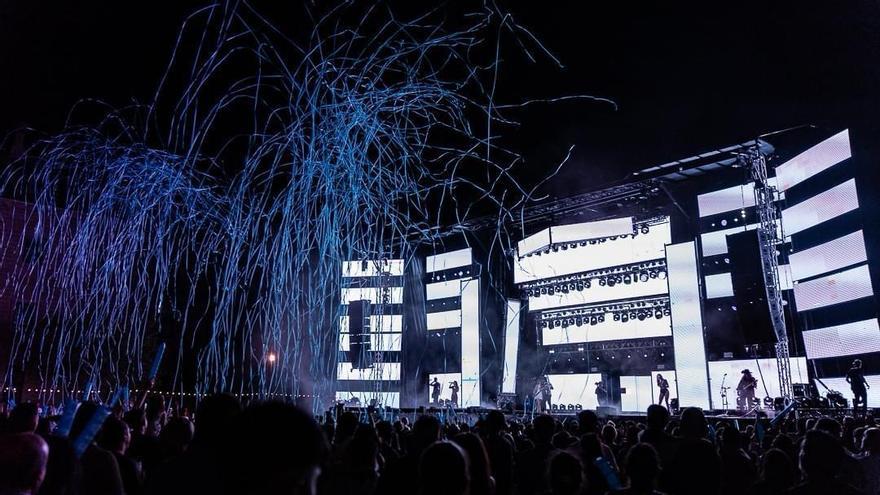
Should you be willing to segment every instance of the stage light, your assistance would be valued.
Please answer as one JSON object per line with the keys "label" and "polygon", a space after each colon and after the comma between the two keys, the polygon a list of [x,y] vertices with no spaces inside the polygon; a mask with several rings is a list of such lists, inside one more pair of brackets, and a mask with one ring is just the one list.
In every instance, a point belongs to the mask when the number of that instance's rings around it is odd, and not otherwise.
{"label": "stage light", "polygon": [[546,295],[548,291],[546,287],[541,287],[540,289],[540,293],[543,295]]}
{"label": "stage light", "polygon": [[598,320],[596,316],[592,316],[591,318],[590,316],[590,324],[594,326],[598,324]]}
{"label": "stage light", "polygon": [[629,318],[629,317],[627,313],[623,313],[619,315],[621,321],[625,323],[628,322]]}
{"label": "stage light", "polygon": [[552,286],[547,289],[547,294],[551,296],[555,294],[555,287]]}
{"label": "stage light", "polygon": [[579,282],[575,285],[575,289],[578,291],[583,291],[584,289],[584,284],[580,282]]}
{"label": "stage light", "polygon": [[575,320],[575,322],[576,326],[581,327],[583,324],[583,318],[579,317]]}
{"label": "stage light", "polygon": [[669,307],[667,307],[663,309],[664,316],[669,316],[671,315],[671,311]]}
{"label": "stage light", "polygon": [[584,283],[584,287],[588,289],[591,288],[591,282],[590,280],[586,280]]}
{"label": "stage light", "polygon": [[608,277],[607,281],[607,285],[610,287],[613,287],[616,283],[616,281],[615,277],[611,276],[613,277]]}
{"label": "stage light", "polygon": [[641,233],[644,234],[648,234],[650,231],[648,226],[647,225],[643,225],[641,228]]}
{"label": "stage light", "polygon": [[548,322],[546,321],[542,321],[541,324],[542,328],[548,328]]}
{"label": "stage light", "polygon": [[662,310],[658,308],[659,309],[655,310],[655,318],[658,319],[662,319],[663,315],[663,311]]}
{"label": "stage light", "polygon": [[561,288],[561,292],[564,294],[568,294],[569,293],[569,289],[567,285],[563,285]]}
{"label": "stage light", "polygon": [[628,355],[626,356],[628,359],[632,357],[631,356],[630,354],[626,354]]}
{"label": "stage light", "polygon": [[647,317],[646,313],[644,312],[639,312],[637,318],[638,316],[639,321],[644,321]]}
{"label": "stage light", "polygon": [[630,284],[631,282],[631,276],[628,272],[627,274],[623,275],[623,283],[626,284]]}
{"label": "stage light", "polygon": [[597,241],[593,239],[591,239],[590,241],[589,239],[589,244],[594,245],[598,242]]}
{"label": "stage light", "polygon": [[630,311],[629,316],[631,320],[635,320],[637,318],[638,314],[636,311]]}
{"label": "stage light", "polygon": [[551,247],[552,252],[558,252],[559,250],[559,246],[557,245],[555,245]]}
{"label": "stage light", "polygon": [[613,320],[616,321],[620,321],[621,319],[621,317],[619,313],[613,313]]}
{"label": "stage light", "polygon": [[568,249],[568,245],[567,244],[563,244],[562,243],[561,248],[563,251]]}
{"label": "stage light", "polygon": [[603,323],[605,320],[605,316],[601,314],[599,315],[598,315],[597,319],[599,323]]}
{"label": "stage light", "polygon": [[658,277],[662,280],[667,278],[667,274],[665,270],[660,270],[658,274]]}
{"label": "stage light", "polygon": [[654,279],[658,277],[658,272],[656,269],[652,269],[649,273],[649,277],[652,279]]}
{"label": "stage light", "polygon": [[644,358],[648,358],[648,354],[646,352],[644,355]]}
{"label": "stage light", "polygon": [[643,271],[639,273],[639,280],[642,282],[647,282],[649,279],[649,275],[647,272]]}
{"label": "stage light", "polygon": [[269,353],[267,357],[267,359],[270,364],[274,364],[276,361],[277,357],[275,353]]}
{"label": "stage light", "polygon": [[569,318],[568,321],[569,326],[573,326],[575,323],[576,322],[575,318],[571,317],[573,318]]}
{"label": "stage light", "polygon": [[606,279],[604,278],[599,278],[598,281],[600,286],[605,286],[607,283]]}

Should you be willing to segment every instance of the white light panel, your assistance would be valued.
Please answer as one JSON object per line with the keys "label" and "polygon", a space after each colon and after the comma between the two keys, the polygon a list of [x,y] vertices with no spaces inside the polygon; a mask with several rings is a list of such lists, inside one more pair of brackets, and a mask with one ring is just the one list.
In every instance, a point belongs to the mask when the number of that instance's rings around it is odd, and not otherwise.
{"label": "white light panel", "polygon": [[517,252],[519,255],[523,255],[537,251],[545,248],[551,244],[550,229],[546,228],[521,240],[517,244]]}
{"label": "white light panel", "polygon": [[591,287],[582,291],[570,290],[567,294],[557,291],[552,295],[545,294],[529,297],[529,310],[533,311],[616,300],[642,297],[667,295],[668,287],[665,279],[655,278],[644,282],[638,282],[627,284],[617,284],[612,287],[607,285],[603,286],[598,284],[598,279],[591,279]]}
{"label": "white light panel", "polygon": [[847,129],[812,147],[775,169],[779,188],[784,191],[795,185],[852,156],[850,146],[849,133]]}
{"label": "white light panel", "polygon": [[[748,369],[759,382],[755,391],[756,399],[765,397],[765,385],[770,397],[776,397],[780,396],[778,369],[775,358],[761,358],[746,360],[712,361],[708,362],[712,400],[712,408],[722,409],[721,390],[723,380],[725,387],[731,387],[728,391],[728,409],[736,409],[736,387],[742,376],[741,370]],[[808,379],[806,358],[800,357],[791,357],[791,367],[792,383],[806,383]]]}
{"label": "white light panel", "polygon": [[448,269],[471,265],[473,260],[471,248],[464,249],[448,252],[426,257],[426,272],[431,273]]}
{"label": "white light panel", "polygon": [[520,323],[521,301],[513,299],[508,299],[506,305],[505,318],[506,322],[505,329],[504,354],[504,365],[502,377],[502,393],[516,393],[517,365],[520,330]]}
{"label": "white light panel", "polygon": [[[402,341],[400,333],[370,333],[370,351],[401,351],[401,345]],[[339,333],[339,345],[338,350],[343,351],[350,351],[350,337],[348,333]]]}
{"label": "white light panel", "polygon": [[352,380],[395,381],[400,380],[400,374],[401,364],[396,362],[391,362],[373,363],[370,368],[358,369],[353,368],[350,362],[339,362],[337,365],[337,380]]}
{"label": "white light panel", "polygon": [[799,283],[794,286],[794,293],[798,311],[811,310],[873,295],[873,291],[868,266],[862,265],[844,271]]}
{"label": "white light panel", "polygon": [[462,339],[461,352],[461,375],[462,379],[461,396],[461,407],[481,406],[480,365],[480,334],[479,330],[480,314],[480,301],[479,280],[462,281],[461,300],[461,335]]}
{"label": "white light panel", "polygon": [[349,400],[354,397],[358,398],[363,406],[368,406],[371,400],[375,399],[380,403],[386,407],[396,408],[400,407],[400,392],[367,392],[361,391],[357,392],[345,391],[336,391],[336,400],[341,401]]}
{"label": "white light panel", "polygon": [[[880,390],[880,375],[866,375],[865,378],[869,386],[867,402],[868,407],[880,407],[880,395],[875,391]],[[846,383],[845,377],[837,378],[822,378],[822,380],[830,389],[842,392],[848,401],[850,406],[852,406],[853,395],[850,388],[850,384]]]}
{"label": "white light panel", "polygon": [[[383,315],[370,315],[369,320],[371,332],[390,333],[398,333],[402,331],[403,321],[403,316],[394,314],[387,314]],[[340,332],[348,332],[349,326],[349,316],[343,315],[339,318]]]}
{"label": "white light panel", "polygon": [[732,284],[731,273],[719,273],[721,274],[708,275],[704,277],[706,294],[706,298],[710,299],[726,297],[732,297],[734,294]]}
{"label": "white light panel", "polygon": [[343,277],[361,277],[378,276],[382,274],[388,275],[399,276],[403,275],[404,271],[404,260],[394,259],[389,260],[371,261],[364,263],[361,261],[343,261]]}
{"label": "white light panel", "polygon": [[578,241],[632,234],[633,228],[633,221],[632,217],[623,217],[598,221],[556,226],[550,227],[550,236],[552,243],[578,242]]}
{"label": "white light panel", "polygon": [[754,191],[754,183],[750,183],[743,185],[739,185],[703,194],[697,195],[699,213],[700,217],[704,217],[730,211],[736,211],[746,208],[751,207],[755,205]]}
{"label": "white light panel", "polygon": [[432,300],[453,297],[459,297],[460,295],[461,286],[460,282],[457,278],[456,280],[451,280],[439,282],[435,282],[426,284],[426,300]]}
{"label": "white light panel", "polygon": [[852,233],[825,243],[793,254],[789,256],[793,279],[799,280],[834,271],[863,262],[867,260],[864,238],[861,230]]}
{"label": "white light panel", "polygon": [[782,211],[782,223],[787,237],[817,225],[843,214],[859,208],[855,179],[851,179],[801,202]]}
{"label": "white light panel", "polygon": [[459,405],[461,405],[461,384],[462,382],[461,373],[439,373],[437,374],[429,374],[429,383],[426,394],[427,398],[425,402],[429,404],[432,400],[431,394],[432,390],[430,384],[436,376],[441,385],[440,400],[451,400],[451,390],[449,387],[453,381],[457,381],[459,384]]}
{"label": "white light panel", "polygon": [[666,246],[666,250],[669,290],[672,318],[672,330],[680,405],[684,407],[692,406],[709,408],[709,393],[700,298],[700,290],[697,269],[697,261],[694,241]]}
{"label": "white light panel", "polygon": [[649,375],[640,376],[620,376],[621,402],[621,412],[640,412],[644,413],[653,402],[652,397],[652,377]]}
{"label": "white light panel", "polygon": [[387,290],[389,295],[389,304],[402,304],[403,298],[403,287],[391,287],[383,289],[377,288],[362,288],[348,287],[341,289],[341,304],[346,305],[352,301],[363,300],[368,300],[373,304],[382,304],[382,298],[383,290]]}
{"label": "white light panel", "polygon": [[594,325],[585,324],[579,327],[575,325],[564,327],[542,328],[542,345],[549,345],[607,341],[616,340],[668,336],[672,334],[669,316],[664,316],[658,320],[652,315],[644,320],[614,321],[611,313],[605,313],[605,322]]}
{"label": "white light panel", "polygon": [[671,241],[671,232],[669,222],[651,226],[649,234],[639,234],[634,238],[630,236],[575,248],[520,258],[514,256],[514,283],[521,283],[579,273],[614,266],[661,258],[663,254],[663,247]]}
{"label": "white light panel", "polygon": [[433,313],[427,313],[427,330],[438,330],[450,328],[457,328],[462,326],[462,310],[452,310]]}
{"label": "white light panel", "polygon": [[709,232],[700,235],[701,240],[702,254],[705,257],[728,253],[727,236],[729,235],[756,229],[756,224],[748,225],[736,225],[727,229]]}
{"label": "white light panel", "polygon": [[806,352],[808,359],[814,359],[880,352],[880,328],[877,318],[823,328],[804,331],[803,335]]}
{"label": "white light panel", "polygon": [[596,373],[594,374],[554,374],[548,375],[548,379],[553,387],[551,394],[551,403],[559,405],[580,404],[583,409],[595,409],[598,405],[597,398],[595,394],[595,383],[602,380],[601,374]]}

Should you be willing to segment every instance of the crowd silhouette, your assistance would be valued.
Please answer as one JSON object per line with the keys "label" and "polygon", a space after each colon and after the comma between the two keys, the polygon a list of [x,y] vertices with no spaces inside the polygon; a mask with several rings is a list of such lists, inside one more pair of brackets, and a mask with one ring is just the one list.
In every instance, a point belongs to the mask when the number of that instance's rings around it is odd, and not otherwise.
{"label": "crowd silhouette", "polygon": [[642,418],[601,419],[591,410],[569,417],[541,415],[523,419],[494,410],[469,420],[440,413],[391,416],[371,410],[335,410],[317,418],[286,402],[255,403],[244,407],[230,395],[204,397],[192,416],[186,411],[169,412],[160,396],[151,396],[142,407],[125,412],[119,407],[111,411],[94,402],[81,402],[65,435],[62,418],[43,415],[35,403],[21,403],[0,417],[0,494],[86,495],[299,494],[359,495],[385,494],[464,495],[574,495],[619,494],[721,495],[808,494],[880,494],[880,429],[872,415],[811,417],[790,415],[775,423],[761,417],[708,420],[699,408],[687,408],[675,419],[661,405],[651,405]]}

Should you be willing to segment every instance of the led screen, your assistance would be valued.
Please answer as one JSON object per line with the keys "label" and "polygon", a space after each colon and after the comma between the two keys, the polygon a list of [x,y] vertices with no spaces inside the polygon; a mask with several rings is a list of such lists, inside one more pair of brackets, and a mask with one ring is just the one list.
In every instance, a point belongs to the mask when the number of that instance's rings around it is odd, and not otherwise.
{"label": "led screen", "polygon": [[599,405],[595,393],[595,383],[602,380],[601,374],[596,373],[594,374],[564,374],[548,375],[548,379],[553,387],[552,394],[552,404],[563,405],[567,407],[570,404],[576,405],[580,404],[583,409],[594,409]]}
{"label": "led screen", "polygon": [[431,313],[427,313],[427,330],[437,330],[451,328],[457,328],[462,326],[462,310],[454,310]]}
{"label": "led screen", "polygon": [[849,134],[848,130],[844,130],[807,150],[785,163],[775,168],[779,188],[784,191],[795,185],[852,156],[850,147]]}
{"label": "led screen", "polygon": [[[758,385],[755,394],[756,398],[762,398],[768,395],[775,398],[780,396],[779,381],[776,358],[760,358],[762,359],[718,361],[710,361],[708,365],[712,398],[712,408],[719,409],[724,408],[721,394],[722,386],[729,387],[727,396],[728,404],[726,409],[736,409],[736,387],[742,376],[741,370],[749,369],[758,381]],[[808,377],[805,357],[792,357],[791,366],[792,383],[808,383]],[[676,348],[676,355],[680,352]]]}
{"label": "led screen", "polygon": [[461,335],[462,339],[461,354],[461,375],[462,379],[461,396],[461,403],[462,407],[481,406],[480,365],[480,336],[479,327],[480,317],[479,280],[462,281],[461,310]]}
{"label": "led screen", "polygon": [[604,268],[662,258],[665,245],[671,242],[671,234],[669,222],[651,226],[647,234],[640,234],[584,246],[523,257],[514,257],[514,282],[520,283],[578,273]]}
{"label": "led screen", "polygon": [[730,297],[734,295],[731,276],[730,273],[722,273],[720,274],[708,275],[704,277],[706,294],[707,299],[711,299],[725,297]]}
{"label": "led screen", "polygon": [[[440,392],[440,400],[445,401],[451,400],[451,391],[450,386],[454,380],[459,383],[459,388],[462,382],[460,373],[438,373],[436,374],[429,374],[429,382],[428,387],[424,395],[425,399],[425,403],[431,403],[432,399],[431,395],[432,391],[431,383],[437,378],[441,385]],[[459,405],[461,402],[461,390],[459,390]]]}
{"label": "led screen", "polygon": [[840,272],[804,282],[797,283],[794,287],[794,293],[798,311],[811,310],[873,295],[873,291],[868,266],[862,265],[857,267]]}
{"label": "led screen", "polygon": [[792,276],[794,280],[800,280],[840,269],[863,262],[867,259],[863,234],[860,230],[825,243],[796,253],[790,254],[789,259],[791,267]]}
{"label": "led screen", "polygon": [[857,195],[855,180],[851,179],[841,184],[801,202],[782,211],[782,224],[786,236],[793,235],[850,211],[857,209],[859,205]]}
{"label": "led screen", "polygon": [[648,406],[653,403],[652,381],[652,378],[649,374],[644,376],[620,376],[621,407],[621,411],[626,412],[645,412]]}
{"label": "led screen", "polygon": [[506,304],[505,317],[504,366],[502,380],[502,393],[516,393],[516,388],[518,349],[520,330],[520,317],[521,305],[520,301],[512,299],[508,299]]}
{"label": "led screen", "polygon": [[459,297],[461,289],[460,279],[452,280],[436,282],[426,284],[426,299],[429,300],[439,299],[453,297]]}
{"label": "led screen", "polygon": [[[869,387],[868,394],[867,405],[873,408],[880,407],[880,395],[875,391],[880,390],[880,375],[866,375],[865,377]],[[849,385],[843,376],[838,378],[821,378],[826,386],[833,390],[843,393],[851,407],[853,396]],[[824,396],[825,390],[821,386],[817,385]]]}
{"label": "led screen", "polygon": [[458,267],[467,266],[472,264],[472,253],[470,248],[458,250],[426,257],[426,272],[430,273]]}
{"label": "led screen", "polygon": [[698,195],[698,207],[700,216],[704,217],[730,211],[735,211],[746,208],[751,207],[755,205],[754,189],[754,184],[751,183],[743,185],[739,185],[724,189]]}
{"label": "led screen", "polygon": [[876,352],[880,352],[880,330],[877,318],[835,326],[804,331],[803,336],[807,357],[811,359],[825,358]]}

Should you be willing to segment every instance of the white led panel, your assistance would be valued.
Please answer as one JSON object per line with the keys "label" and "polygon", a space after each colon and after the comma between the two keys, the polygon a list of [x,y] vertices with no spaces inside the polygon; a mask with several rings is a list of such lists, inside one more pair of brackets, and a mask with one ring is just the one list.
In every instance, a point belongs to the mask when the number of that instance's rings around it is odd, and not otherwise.
{"label": "white led panel", "polygon": [[857,209],[859,205],[858,200],[855,180],[851,179],[843,183],[803,201],[782,211],[782,223],[787,237],[848,212]]}
{"label": "white led panel", "polygon": [[[441,383],[440,396],[440,400],[451,400],[451,389],[449,388],[453,381],[457,381],[460,387],[461,385],[461,373],[438,373],[436,374],[429,374],[429,384],[426,392],[427,398],[424,403],[429,403],[433,400],[431,396],[432,390],[430,383],[436,378]],[[459,406],[461,401],[461,387],[459,389]]]}
{"label": "white led panel", "polygon": [[[386,334],[370,333],[370,351],[401,351],[401,333],[384,333]],[[340,333],[339,338],[339,351],[350,351],[350,338],[348,333]]]}
{"label": "white led panel", "polygon": [[400,376],[401,364],[397,362],[391,362],[373,363],[370,368],[358,369],[353,368],[350,362],[339,362],[337,365],[337,380],[362,380],[395,381],[400,380]]}
{"label": "white led panel", "polygon": [[461,352],[461,374],[462,378],[461,397],[461,407],[481,406],[480,367],[480,334],[479,330],[480,314],[480,303],[479,280],[470,280],[462,281],[461,310],[461,335],[462,339]]}
{"label": "white led panel", "polygon": [[709,394],[699,286],[695,246],[694,241],[666,246],[669,292],[672,317],[672,331],[675,354],[675,368],[677,373],[679,399],[682,407],[691,406],[709,408]]}
{"label": "white led panel", "polygon": [[592,374],[554,374],[548,375],[548,379],[553,388],[551,392],[552,404],[563,405],[567,406],[568,404],[581,405],[583,409],[594,409],[599,405],[595,393],[595,382],[602,381],[602,376],[598,373]]}
{"label": "white led panel", "polygon": [[341,401],[345,401],[357,397],[362,405],[367,406],[369,405],[371,400],[374,399],[385,407],[396,408],[400,407],[400,392],[367,392],[361,391],[357,392],[345,391],[336,391],[336,400]]}
{"label": "white led panel", "polygon": [[[880,375],[866,375],[865,378],[870,388],[868,391],[867,406],[873,408],[880,407],[880,393],[876,393],[880,388]],[[844,376],[837,378],[821,378],[824,383],[832,390],[836,390],[843,393],[851,408],[852,404],[853,396],[849,385],[846,381]]]}
{"label": "white led panel", "polygon": [[649,374],[642,376],[620,376],[621,408],[621,412],[645,412],[649,406],[653,403],[652,396],[652,378]]}
{"label": "white led panel", "polygon": [[553,244],[560,243],[573,242],[615,236],[632,234],[633,228],[633,220],[630,216],[612,219],[590,222],[556,226],[550,227],[550,237]]}
{"label": "white led panel", "polygon": [[650,227],[649,234],[639,234],[634,238],[630,236],[575,248],[520,258],[514,256],[514,283],[520,283],[578,273],[614,266],[661,258],[664,246],[672,241],[669,222]]}
{"label": "white led panel", "polygon": [[699,213],[700,217],[704,217],[730,211],[736,211],[746,208],[751,207],[755,205],[754,191],[754,183],[750,183],[743,185],[739,185],[703,194],[697,195]]}
{"label": "white led panel", "polygon": [[[761,358],[757,360],[751,359],[745,360],[711,361],[708,364],[710,379],[710,388],[712,395],[712,408],[722,409],[721,388],[723,382],[725,387],[732,387],[727,391],[728,409],[736,409],[736,387],[742,376],[741,370],[749,369],[758,383],[755,393],[756,398],[763,398],[767,393],[771,397],[779,397],[780,393],[776,358]],[[806,357],[791,357],[791,367],[792,383],[806,383],[808,379]]]}
{"label": "white led panel", "polygon": [[732,297],[734,294],[732,284],[731,273],[722,273],[720,274],[708,275],[704,277],[706,295],[707,299],[710,299],[726,297]]}
{"label": "white led panel", "polygon": [[[371,332],[398,333],[402,331],[403,319],[403,315],[371,315],[369,318]],[[349,318],[346,314],[339,318],[340,331],[344,332],[348,332],[349,326]]]}
{"label": "white led panel", "polygon": [[404,260],[392,259],[394,260],[367,261],[366,263],[359,261],[347,261],[343,262],[343,277],[363,277],[384,275],[401,276],[404,272]]}
{"label": "white led panel", "polygon": [[427,313],[427,330],[437,330],[451,328],[457,328],[462,326],[462,314],[461,310],[452,310],[433,313]]}
{"label": "white led panel", "polygon": [[794,287],[794,293],[798,311],[805,311],[832,305],[873,295],[873,291],[868,266],[863,265],[840,272],[804,282],[797,283]]}
{"label": "white led panel", "polygon": [[382,304],[383,294],[384,289],[388,291],[389,298],[387,302],[390,304],[402,304],[403,298],[403,287],[391,287],[383,289],[375,288],[358,288],[350,287],[341,289],[341,304],[346,305],[352,301],[363,300],[368,300],[373,304]]}
{"label": "white led panel", "polygon": [[653,315],[644,320],[614,321],[610,313],[606,313],[604,322],[596,325],[585,324],[579,327],[575,325],[563,327],[547,328],[542,328],[542,345],[548,345],[593,342],[667,336],[671,335],[670,320],[668,316],[657,319]]}
{"label": "white led panel", "polygon": [[783,191],[852,156],[850,147],[849,130],[845,130],[823,141],[776,168],[776,175],[779,187]]}
{"label": "white led panel", "polygon": [[426,284],[426,300],[432,300],[453,297],[460,297],[461,285],[459,279],[453,280],[430,283]]}
{"label": "white led panel", "polygon": [[426,272],[429,273],[459,267],[472,265],[472,252],[470,248],[463,249],[426,257]]}
{"label": "white led panel", "polygon": [[518,350],[520,331],[520,323],[521,301],[513,299],[508,299],[506,305],[505,318],[504,363],[502,378],[502,393],[516,393],[516,376],[518,354]]}
{"label": "white led panel", "polygon": [[570,290],[567,294],[557,291],[553,295],[545,294],[529,297],[529,310],[534,311],[546,309],[624,299],[652,296],[661,296],[668,293],[668,287],[665,279],[655,278],[647,281],[628,284],[617,284],[613,286],[600,286],[597,279],[591,279],[591,288],[586,288],[582,291]]}
{"label": "white led panel", "polygon": [[789,257],[793,279],[800,280],[840,269],[863,262],[867,259],[863,234],[860,230],[814,247],[792,254]]}
{"label": "white led panel", "polygon": [[546,228],[521,240],[517,244],[517,252],[519,255],[523,255],[537,251],[545,248],[551,244],[550,229]]}
{"label": "white led panel", "polygon": [[818,329],[803,331],[803,335],[807,358],[814,359],[880,352],[880,329],[877,318],[862,321]]}

